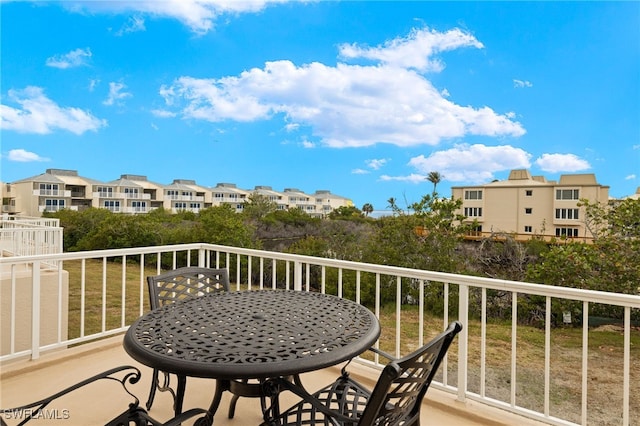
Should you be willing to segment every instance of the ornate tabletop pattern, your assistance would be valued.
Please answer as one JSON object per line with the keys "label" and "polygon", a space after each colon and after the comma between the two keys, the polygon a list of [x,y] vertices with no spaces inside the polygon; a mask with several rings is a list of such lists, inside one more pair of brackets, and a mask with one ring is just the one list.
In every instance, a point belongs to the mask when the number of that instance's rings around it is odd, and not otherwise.
{"label": "ornate tabletop pattern", "polygon": [[162,307],[139,318],[130,328],[125,338],[124,347],[132,357],[145,364],[162,370],[191,376],[227,379],[264,378],[306,372],[337,364],[363,352],[377,340],[380,332],[378,321],[368,309],[354,302],[318,293],[277,290],[263,290],[212,294]]}

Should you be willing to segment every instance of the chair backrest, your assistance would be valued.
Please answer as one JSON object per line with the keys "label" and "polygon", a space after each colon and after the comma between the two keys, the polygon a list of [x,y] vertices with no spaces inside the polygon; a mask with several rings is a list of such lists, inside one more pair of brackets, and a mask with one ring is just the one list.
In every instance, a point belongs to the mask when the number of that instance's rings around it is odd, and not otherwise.
{"label": "chair backrest", "polygon": [[455,321],[449,325],[447,329],[421,348],[404,357],[389,363],[383,370],[371,394],[367,404],[359,420],[359,425],[382,425],[419,424],[420,407],[423,399],[439,366],[455,336],[462,330],[462,323]]}
{"label": "chair backrest", "polygon": [[161,306],[183,299],[201,296],[208,293],[217,292],[230,291],[229,275],[227,269],[217,269],[197,267],[183,267],[153,276],[148,276],[147,279],[151,309],[155,309]]}

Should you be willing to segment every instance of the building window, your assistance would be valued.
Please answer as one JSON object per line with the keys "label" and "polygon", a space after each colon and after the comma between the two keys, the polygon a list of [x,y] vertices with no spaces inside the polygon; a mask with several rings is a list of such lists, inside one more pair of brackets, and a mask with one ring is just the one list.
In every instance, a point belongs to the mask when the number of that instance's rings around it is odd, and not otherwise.
{"label": "building window", "polygon": [[576,209],[556,209],[555,212],[555,218],[558,219],[563,219],[578,220],[579,218],[579,209],[575,208]]}
{"label": "building window", "polygon": [[144,201],[134,201],[130,204],[132,205],[132,210],[136,212],[141,212],[146,211],[146,202]]}
{"label": "building window", "polygon": [[174,208],[177,210],[186,210],[187,206],[188,205],[184,202],[177,202],[174,204]]}
{"label": "building window", "polygon": [[468,200],[481,200],[482,198],[482,190],[466,190],[465,193],[465,199]]}
{"label": "building window", "polygon": [[117,212],[120,211],[120,201],[114,200],[105,200],[103,203],[103,207],[113,212]]}
{"label": "building window", "polygon": [[124,192],[127,197],[130,198],[138,198],[138,188],[124,188]]}
{"label": "building window", "polygon": [[526,233],[530,233],[534,232],[532,230],[532,226],[524,226],[524,232]]}
{"label": "building window", "polygon": [[568,228],[562,227],[560,228],[556,228],[556,236],[559,237],[578,237],[578,231],[580,231],[576,228]]}
{"label": "building window", "polygon": [[532,214],[532,208],[525,208],[525,214],[529,215]]}
{"label": "building window", "polygon": [[525,196],[530,197],[533,195],[533,191],[531,190],[526,190],[525,192]]}
{"label": "building window", "polygon": [[190,209],[199,209],[201,208],[201,204],[199,203],[190,203]]}
{"label": "building window", "polygon": [[113,197],[113,188],[109,187],[97,187],[97,192],[99,193],[99,197]]}
{"label": "building window", "polygon": [[59,195],[58,191],[60,189],[59,188],[58,184],[48,184],[43,183],[39,184],[40,191],[40,195]]}
{"label": "building window", "polygon": [[465,207],[464,210],[464,215],[468,217],[481,217],[482,215],[482,208],[478,207]]}
{"label": "building window", "polygon": [[556,200],[579,200],[579,190],[577,189],[560,189],[556,190]]}
{"label": "building window", "polygon": [[65,200],[63,199],[46,199],[45,202],[45,207],[47,211],[54,211],[65,208]]}

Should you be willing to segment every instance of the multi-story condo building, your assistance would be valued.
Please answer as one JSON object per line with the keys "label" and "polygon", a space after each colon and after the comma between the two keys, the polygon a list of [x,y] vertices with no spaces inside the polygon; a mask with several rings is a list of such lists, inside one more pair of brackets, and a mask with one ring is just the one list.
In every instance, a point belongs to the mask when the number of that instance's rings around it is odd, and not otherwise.
{"label": "multi-story condo building", "polygon": [[29,216],[40,216],[45,211],[55,211],[63,209],[79,210],[92,206],[94,202],[93,193],[93,186],[101,185],[99,181],[79,176],[77,171],[57,169],[48,169],[46,173],[14,182],[10,184],[11,201],[14,208],[14,213]]}
{"label": "multi-story condo building", "polygon": [[286,197],[283,193],[273,190],[271,186],[264,186],[260,185],[254,187],[253,193],[263,196],[268,200],[276,204],[276,210],[287,210],[288,206]]}
{"label": "multi-story condo building", "polygon": [[199,212],[203,208],[211,207],[213,205],[212,200],[212,193],[210,189],[197,185],[194,180],[180,179],[175,179],[172,184],[168,185],[163,188],[164,206],[169,209],[174,213],[181,211],[191,211],[195,213]]}
{"label": "multi-story condo building", "polygon": [[598,184],[594,174],[583,174],[561,175],[559,181],[548,181],[542,176],[532,176],[528,170],[511,170],[508,180],[492,182],[484,185],[474,186],[452,187],[452,195],[454,199],[461,199],[463,203],[460,213],[467,217],[469,222],[477,219],[478,227],[473,235],[479,238],[504,233],[515,235],[517,239],[529,239],[535,235],[547,239],[554,237],[565,238],[579,238],[589,241],[593,237],[586,225],[584,208],[578,206],[580,199],[606,204],[609,199],[609,187]]}
{"label": "multi-story condo building", "polygon": [[342,206],[347,207],[353,207],[353,203],[350,199],[337,195],[333,194],[328,190],[318,190],[312,195],[315,199],[316,207],[315,211],[322,216],[328,215],[332,211]]}
{"label": "multi-story condo building", "polygon": [[[350,199],[332,195],[327,191],[317,191],[315,196],[308,195],[296,189],[289,188],[282,192],[275,191],[270,186],[256,186],[254,190],[238,189],[234,183],[219,183],[215,188],[209,188],[196,184],[195,180],[175,179],[171,184],[165,185],[149,181],[145,175],[124,174],[118,179],[108,182],[103,182],[80,176],[76,170],[47,169],[45,173],[11,183],[2,184],[2,213],[24,216],[41,216],[43,212],[65,209],[80,210],[91,207],[104,208],[117,213],[144,214],[158,208],[163,208],[172,212],[185,211],[199,212],[203,208],[225,204],[231,204],[237,213],[243,210],[244,204],[252,193],[261,194],[277,204],[277,208],[283,210],[296,207],[301,208],[310,215],[324,216],[334,209],[343,205],[353,205]],[[318,198],[317,194],[323,194],[322,199]]]}
{"label": "multi-story condo building", "polygon": [[321,212],[316,212],[316,208],[315,197],[310,195],[306,194],[298,189],[294,188],[284,188],[284,194],[287,199],[287,209],[297,208],[303,211],[308,214],[315,216],[321,214]]}
{"label": "multi-story condo building", "polygon": [[236,184],[230,183],[219,183],[212,189],[213,205],[218,206],[225,204],[231,205],[238,213],[244,210],[244,204],[251,192],[236,187]]}

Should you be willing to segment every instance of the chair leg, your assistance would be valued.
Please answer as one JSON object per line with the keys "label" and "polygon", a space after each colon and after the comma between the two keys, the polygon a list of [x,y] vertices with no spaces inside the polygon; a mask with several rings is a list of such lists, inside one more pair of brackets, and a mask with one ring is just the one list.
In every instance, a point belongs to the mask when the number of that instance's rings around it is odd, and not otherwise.
{"label": "chair leg", "polygon": [[235,410],[238,399],[239,401],[240,396],[238,395],[233,395],[233,396],[230,401],[228,417],[229,419],[233,419],[235,414]]}
{"label": "chair leg", "polygon": [[149,394],[148,401],[146,402],[146,406],[147,410],[150,410],[152,406],[155,397],[156,389],[158,385],[159,376],[159,372],[156,368],[155,370],[154,368],[151,382],[151,386]]}

